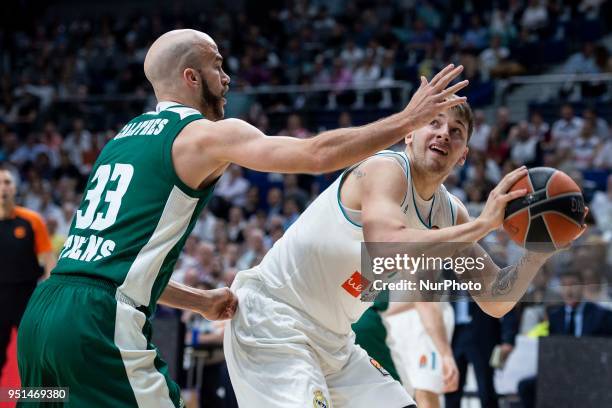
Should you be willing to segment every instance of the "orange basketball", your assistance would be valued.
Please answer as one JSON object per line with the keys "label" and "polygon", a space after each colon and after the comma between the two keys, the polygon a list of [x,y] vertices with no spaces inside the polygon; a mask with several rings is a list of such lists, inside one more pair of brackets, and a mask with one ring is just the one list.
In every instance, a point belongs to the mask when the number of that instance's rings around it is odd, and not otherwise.
{"label": "orange basketball", "polygon": [[584,199],[578,185],[566,174],[556,169],[545,167],[537,167],[529,170],[527,175],[518,181],[510,190],[526,188],[528,193],[524,196],[509,202],[506,208],[505,214],[504,229],[515,242],[528,249],[540,252],[549,252],[567,246],[580,233],[585,217],[585,210]]}

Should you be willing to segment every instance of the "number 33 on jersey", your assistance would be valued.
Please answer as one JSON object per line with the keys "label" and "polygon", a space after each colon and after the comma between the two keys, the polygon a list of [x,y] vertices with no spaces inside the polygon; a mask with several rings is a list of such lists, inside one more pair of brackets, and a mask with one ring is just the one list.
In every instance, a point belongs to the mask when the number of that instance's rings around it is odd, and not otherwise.
{"label": "number 33 on jersey", "polygon": [[148,112],[133,119],[104,147],[93,168],[83,195],[82,201],[73,219],[69,235],[61,252],[54,274],[76,274],[102,277],[115,283],[123,293],[141,305],[151,305],[168,281],[181,248],[192,229],[201,211],[212,195],[214,184],[200,190],[195,190],[184,184],[176,174],[172,161],[172,144],[183,128],[192,121],[204,118],[197,110],[170,102],[159,103],[156,111]]}

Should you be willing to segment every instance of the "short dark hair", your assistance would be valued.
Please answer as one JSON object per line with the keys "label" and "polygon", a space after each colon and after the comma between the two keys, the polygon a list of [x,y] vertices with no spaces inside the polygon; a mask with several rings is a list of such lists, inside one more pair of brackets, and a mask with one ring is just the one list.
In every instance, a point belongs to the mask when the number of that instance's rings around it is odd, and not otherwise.
{"label": "short dark hair", "polygon": [[[473,132],[474,126],[474,115],[470,105],[467,101],[455,106],[450,109],[456,116],[467,124],[467,141],[469,142]],[[447,99],[450,100],[459,98],[458,96],[453,94]]]}
{"label": "short dark hair", "polygon": [[559,280],[561,280],[565,278],[575,278],[579,283],[583,283],[583,278],[581,274],[578,270],[572,269],[560,273],[562,274],[559,275]]}

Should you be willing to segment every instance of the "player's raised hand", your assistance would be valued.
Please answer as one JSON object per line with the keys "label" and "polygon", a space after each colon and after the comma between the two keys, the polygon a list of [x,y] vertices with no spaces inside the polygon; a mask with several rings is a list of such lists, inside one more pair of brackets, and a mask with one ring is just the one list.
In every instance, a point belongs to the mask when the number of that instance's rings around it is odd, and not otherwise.
{"label": "player's raised hand", "polygon": [[528,171],[525,166],[521,166],[506,175],[490,193],[484,208],[481,213],[478,219],[485,222],[485,224],[490,231],[494,230],[501,226],[505,217],[505,209],[508,202],[515,199],[523,196],[528,193],[526,189],[519,189],[509,192],[510,188],[523,177],[527,175]]}
{"label": "player's raised hand", "polygon": [[419,87],[412,97],[404,112],[410,119],[410,131],[420,128],[428,124],[441,112],[453,106],[459,105],[468,99],[464,97],[449,99],[447,98],[468,85],[469,81],[467,80],[462,81],[450,87],[447,86],[464,70],[462,65],[455,67],[452,63],[441,70],[429,83],[425,77],[421,77],[421,83]]}
{"label": "player's raised hand", "polygon": [[223,288],[208,290],[204,292],[205,296],[201,309],[197,311],[204,317],[209,320],[224,320],[232,318],[238,306],[238,300],[234,293],[228,288]]}

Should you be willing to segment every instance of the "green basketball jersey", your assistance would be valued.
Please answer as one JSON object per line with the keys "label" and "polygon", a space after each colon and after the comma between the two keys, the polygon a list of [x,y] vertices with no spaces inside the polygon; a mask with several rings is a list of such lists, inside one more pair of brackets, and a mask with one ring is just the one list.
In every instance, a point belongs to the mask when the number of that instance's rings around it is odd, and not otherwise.
{"label": "green basketball jersey", "polygon": [[204,118],[197,110],[171,102],[163,102],[157,105],[156,111],[144,113],[127,123],[114,138],[105,146],[92,169],[81,204],[72,222],[69,235],[60,254],[54,274],[80,274],[103,278],[114,282],[122,293],[137,303],[152,310],[168,282],[179,254],[201,211],[212,196],[214,184],[203,190],[194,190],[183,183],[176,174],[172,163],[171,150],[175,138],[188,123]]}

